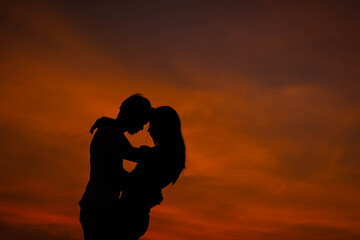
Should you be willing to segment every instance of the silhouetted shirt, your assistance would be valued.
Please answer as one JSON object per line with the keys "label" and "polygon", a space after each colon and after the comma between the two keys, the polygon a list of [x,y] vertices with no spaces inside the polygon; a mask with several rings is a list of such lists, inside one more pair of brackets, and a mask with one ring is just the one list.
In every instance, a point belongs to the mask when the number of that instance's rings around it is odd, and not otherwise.
{"label": "silhouetted shirt", "polygon": [[119,197],[120,192],[123,186],[124,179],[128,173],[128,172],[123,169],[123,159],[124,153],[130,146],[130,144],[123,132],[119,131],[115,126],[106,125],[100,127],[95,134],[90,145],[90,179],[82,198],[79,203],[81,206],[86,205],[111,206],[111,204],[115,204]]}

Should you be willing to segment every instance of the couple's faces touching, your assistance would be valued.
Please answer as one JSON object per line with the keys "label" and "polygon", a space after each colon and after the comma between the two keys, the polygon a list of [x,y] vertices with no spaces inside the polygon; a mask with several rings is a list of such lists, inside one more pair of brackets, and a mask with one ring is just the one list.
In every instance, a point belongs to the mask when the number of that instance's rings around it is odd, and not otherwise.
{"label": "couple's faces touching", "polygon": [[128,126],[127,131],[130,135],[132,135],[140,131],[141,130],[143,130],[144,124],[145,126],[148,122],[148,120],[144,119],[132,119],[134,120],[130,121]]}
{"label": "couple's faces touching", "polygon": [[[135,134],[141,130],[143,130],[145,125],[150,121],[143,119],[141,120],[133,120],[129,126],[127,131],[130,135],[134,135]],[[151,137],[154,141],[157,141],[156,130],[156,126],[152,126],[150,123],[149,126],[147,130],[149,133]]]}

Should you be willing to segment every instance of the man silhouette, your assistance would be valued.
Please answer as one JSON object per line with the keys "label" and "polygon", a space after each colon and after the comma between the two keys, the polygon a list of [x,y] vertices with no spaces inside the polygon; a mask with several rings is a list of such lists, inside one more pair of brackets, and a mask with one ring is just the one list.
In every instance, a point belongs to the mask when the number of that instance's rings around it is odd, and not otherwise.
{"label": "man silhouette", "polygon": [[[135,94],[126,99],[120,106],[120,111],[114,123],[115,124],[104,125],[98,128],[92,140],[90,147],[90,178],[85,191],[79,203],[80,207],[80,220],[84,233],[84,240],[101,239],[111,239],[116,233],[117,213],[116,208],[119,197],[125,178],[128,173],[123,167],[123,155],[131,145],[123,133],[127,132],[132,135],[143,129],[143,126],[148,122],[151,109],[150,101],[139,94]],[[91,132],[95,129],[91,128]]]}

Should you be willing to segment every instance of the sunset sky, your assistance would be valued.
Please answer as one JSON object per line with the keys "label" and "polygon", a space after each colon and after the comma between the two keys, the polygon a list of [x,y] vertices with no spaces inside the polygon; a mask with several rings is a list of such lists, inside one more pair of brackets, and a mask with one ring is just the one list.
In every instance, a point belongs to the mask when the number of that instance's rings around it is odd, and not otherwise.
{"label": "sunset sky", "polygon": [[[142,93],[155,106],[168,105],[174,107],[180,115],[187,150],[186,169],[176,184],[165,189],[163,204],[152,209],[149,230],[142,239],[152,240],[360,240],[360,1],[354,1],[164,1],[9,1],[0,2],[0,240],[82,240],[82,230],[78,220],[80,200],[89,177],[89,147],[92,137],[89,130],[94,121],[101,116],[116,117],[121,102],[133,93]],[[150,136],[144,131],[128,137],[134,146],[153,144]],[[135,165],[126,162],[125,167],[130,171]]]}

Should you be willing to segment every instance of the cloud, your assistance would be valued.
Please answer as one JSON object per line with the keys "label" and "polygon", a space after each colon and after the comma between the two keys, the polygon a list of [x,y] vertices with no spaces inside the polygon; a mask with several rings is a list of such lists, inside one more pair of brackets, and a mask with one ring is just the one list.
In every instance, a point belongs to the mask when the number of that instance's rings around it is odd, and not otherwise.
{"label": "cloud", "polygon": [[65,234],[53,234],[43,230],[41,228],[39,229],[33,227],[27,226],[16,226],[9,224],[5,222],[0,222],[0,235],[1,239],[6,240],[16,240],[20,239],[39,240],[60,240],[81,239],[78,237],[72,237]]}
{"label": "cloud", "polygon": [[337,240],[344,239],[351,240],[356,239],[359,237],[358,233],[354,233],[354,232],[339,228],[334,227],[330,227],[318,225],[302,224],[289,224],[287,225],[282,225],[278,231],[251,232],[247,233],[255,239],[301,239],[305,237],[310,239],[333,240]]}

